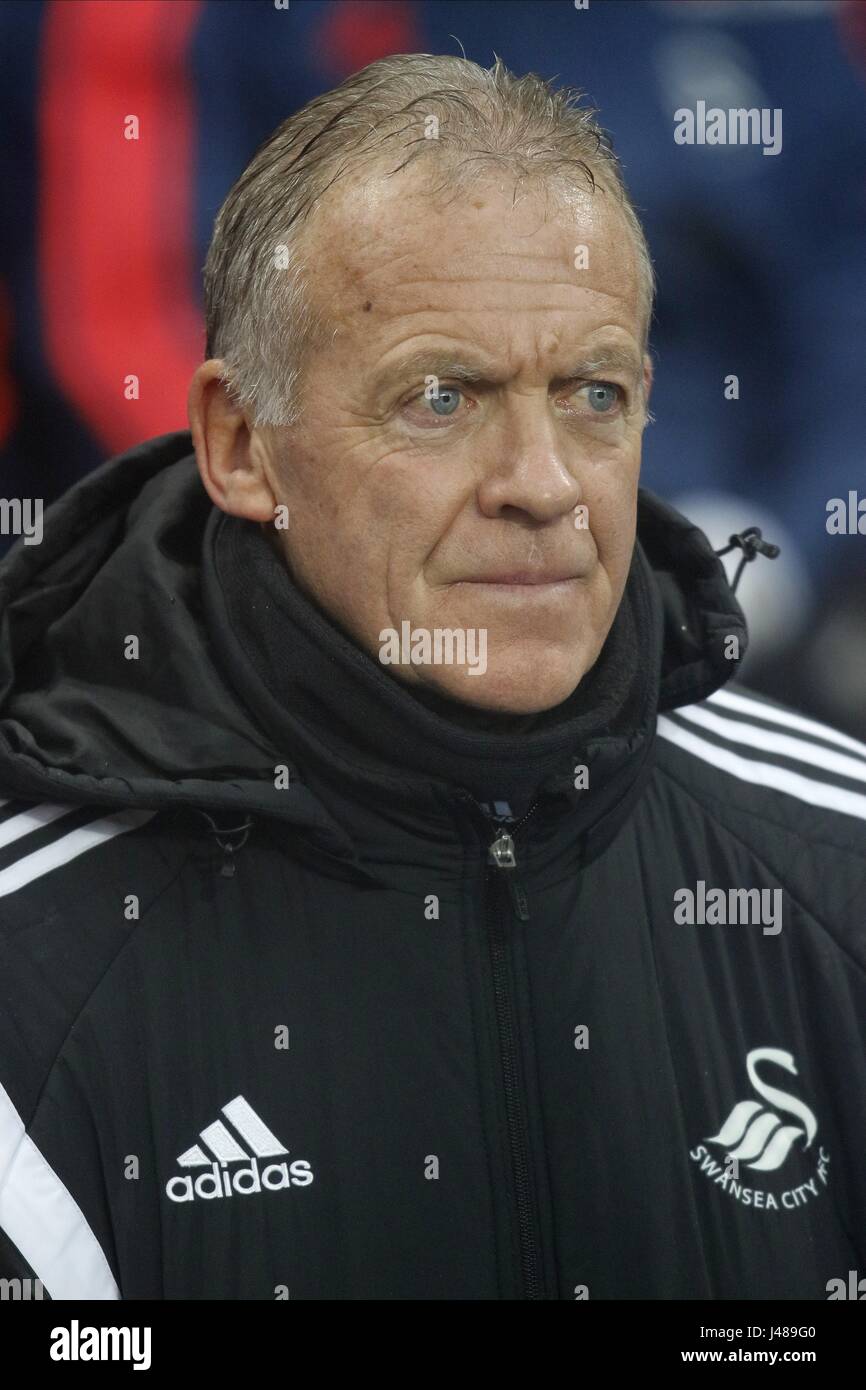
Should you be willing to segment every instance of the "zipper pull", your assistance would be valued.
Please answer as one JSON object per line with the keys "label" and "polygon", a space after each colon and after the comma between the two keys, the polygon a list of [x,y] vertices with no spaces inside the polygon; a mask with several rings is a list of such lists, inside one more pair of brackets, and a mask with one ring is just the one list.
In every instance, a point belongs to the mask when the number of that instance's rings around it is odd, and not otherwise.
{"label": "zipper pull", "polygon": [[489,848],[489,861],[505,874],[505,881],[514,911],[520,921],[529,921],[528,901],[522,885],[514,872],[517,866],[517,862],[513,837],[506,832],[496,838]]}
{"label": "zipper pull", "polygon": [[489,853],[491,862],[501,869],[511,869],[516,868],[516,858],[513,837],[507,833],[502,833],[490,846]]}

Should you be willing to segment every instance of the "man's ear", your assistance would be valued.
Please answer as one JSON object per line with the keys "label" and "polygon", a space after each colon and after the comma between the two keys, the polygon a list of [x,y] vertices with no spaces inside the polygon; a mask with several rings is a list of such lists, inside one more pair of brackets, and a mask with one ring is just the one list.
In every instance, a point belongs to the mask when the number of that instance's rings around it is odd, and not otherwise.
{"label": "man's ear", "polygon": [[214,504],[227,513],[253,521],[273,522],[275,498],[264,469],[260,448],[253,447],[253,438],[244,412],[232,401],[223,378],[225,365],[222,359],[209,359],[198,367],[191,381],[188,396],[188,415],[199,473],[204,486]]}

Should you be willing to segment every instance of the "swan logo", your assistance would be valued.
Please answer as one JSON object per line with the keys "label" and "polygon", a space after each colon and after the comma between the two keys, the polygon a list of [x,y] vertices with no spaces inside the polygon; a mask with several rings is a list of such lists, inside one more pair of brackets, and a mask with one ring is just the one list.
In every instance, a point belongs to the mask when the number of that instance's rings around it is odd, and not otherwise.
{"label": "swan logo", "polygon": [[[747,1073],[754,1090],[769,1104],[747,1099],[736,1104],[718,1134],[707,1139],[707,1143],[718,1144],[726,1150],[728,1158],[745,1164],[748,1168],[762,1172],[774,1171],[782,1166],[795,1142],[802,1137],[805,1141],[802,1148],[808,1149],[817,1134],[817,1121],[812,1111],[799,1099],[762,1081],[757,1072],[757,1063],[770,1061],[797,1076],[797,1069],[792,1055],[780,1049],[759,1047],[748,1054],[746,1060]],[[785,1124],[776,1110],[795,1117],[799,1124]]]}
{"label": "swan logo", "polygon": [[[799,1075],[792,1054],[782,1049],[767,1047],[750,1050],[745,1060],[750,1084],[762,1100],[747,1099],[735,1104],[720,1130],[690,1152],[690,1156],[707,1178],[742,1205],[767,1210],[795,1210],[818,1198],[828,1184],[829,1153],[818,1145],[814,1171],[805,1180],[784,1190],[753,1187],[741,1181],[746,1175],[743,1169],[759,1174],[774,1174],[783,1167],[792,1152],[806,1153],[812,1146],[818,1131],[817,1119],[811,1109],[798,1097],[770,1084],[764,1079],[767,1065],[782,1068],[791,1075]],[[723,1151],[718,1162],[715,1153],[707,1145],[717,1146]]]}

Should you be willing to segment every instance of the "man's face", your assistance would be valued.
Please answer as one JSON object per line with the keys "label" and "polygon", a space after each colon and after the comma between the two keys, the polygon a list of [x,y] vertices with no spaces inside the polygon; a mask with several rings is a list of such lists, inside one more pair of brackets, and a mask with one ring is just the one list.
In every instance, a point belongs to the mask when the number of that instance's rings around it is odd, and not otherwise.
{"label": "man's face", "polygon": [[[372,179],[318,209],[306,257],[319,307],[337,331],[332,341],[312,351],[305,370],[302,419],[292,428],[261,432],[278,501],[289,506],[289,528],[279,533],[295,580],[375,659],[401,660],[387,633],[409,633],[418,662],[384,667],[394,674],[476,707],[521,714],[552,708],[570,695],[601,650],[622,596],[633,550],[641,439],[649,381],[636,253],[621,212],[604,192],[553,199],[532,191],[513,204],[513,182],[489,176],[445,208],[435,209],[424,192],[428,177],[417,165],[392,179]],[[417,633],[428,632],[432,658],[436,629],[464,634],[463,663],[458,639],[443,638],[438,661],[427,659]]]}

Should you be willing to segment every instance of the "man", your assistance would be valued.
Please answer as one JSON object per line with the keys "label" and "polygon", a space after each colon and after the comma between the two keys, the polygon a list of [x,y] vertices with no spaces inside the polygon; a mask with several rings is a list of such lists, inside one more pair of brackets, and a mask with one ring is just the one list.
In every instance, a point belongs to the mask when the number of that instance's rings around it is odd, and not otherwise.
{"label": "man", "polygon": [[450,58],[410,55],[378,61],[290,118],[255,157],[221,208],[206,269],[208,353],[189,390],[191,432],[151,441],[85,479],[46,515],[42,547],[18,547],[3,569],[0,916],[3,948],[1,1217],[9,1275],[40,1278],[51,1298],[276,1299],[826,1298],[831,1282],[866,1261],[866,948],[866,747],[776,706],[726,687],[746,646],[744,618],[705,536],[637,485],[650,386],[651,266],[639,225],[591,113],[540,81]]}

